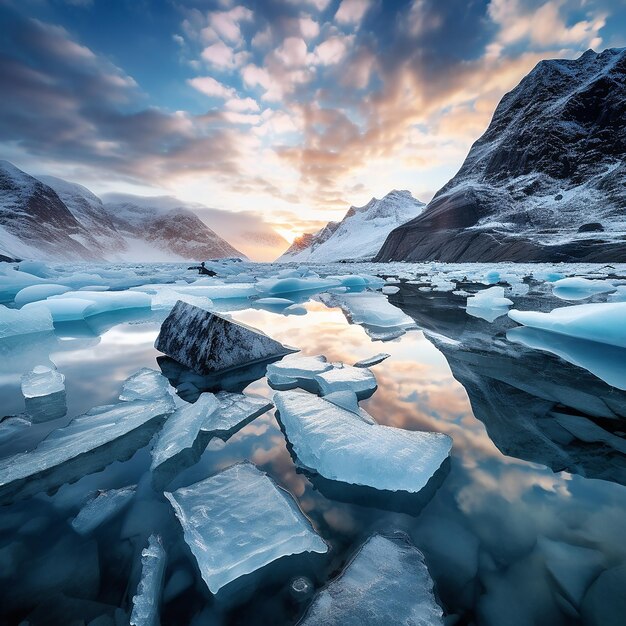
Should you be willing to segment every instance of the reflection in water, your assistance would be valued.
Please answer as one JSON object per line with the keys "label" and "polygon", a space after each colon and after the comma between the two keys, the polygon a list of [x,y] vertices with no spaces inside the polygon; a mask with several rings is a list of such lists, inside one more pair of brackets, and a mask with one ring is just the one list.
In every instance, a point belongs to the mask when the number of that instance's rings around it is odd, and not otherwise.
{"label": "reflection in water", "polygon": [[[273,411],[261,416],[224,443],[213,439],[197,464],[185,469],[168,487],[171,491],[244,459],[250,459],[290,492],[332,549],[315,564],[297,562],[262,579],[246,581],[235,603],[221,604],[207,593],[168,504],[154,495],[146,471],[150,463],[149,445],[127,460],[60,488],[56,495],[41,495],[0,510],[0,604],[7,623],[69,623],[74,616],[88,621],[104,614],[114,618],[117,607],[127,609],[137,582],[137,564],[149,534],[159,528],[169,553],[162,623],[271,624],[295,623],[305,607],[289,592],[292,577],[303,574],[317,587],[338,571],[366,536],[376,531],[404,530],[424,553],[450,623],[501,626],[600,623],[590,616],[602,614],[602,624],[620,624],[614,589],[626,562],[626,495],[623,454],[605,441],[583,441],[563,426],[574,415],[620,438],[619,419],[624,417],[624,394],[583,370],[549,355],[507,342],[505,333],[511,322],[501,317],[492,324],[465,315],[463,298],[421,292],[407,284],[390,300],[413,318],[424,333],[416,330],[384,345],[391,357],[373,368],[380,388],[362,406],[381,423],[404,428],[445,432],[455,439],[448,473],[427,500],[413,510],[376,503],[360,506],[357,497],[331,492],[296,469]],[[98,342],[68,350],[50,349],[53,362],[66,377],[68,418],[30,427],[24,441],[0,448],[0,455],[34,446],[51,428],[88,408],[115,400],[124,379],[142,367],[158,368],[153,343],[159,323],[151,317],[142,323],[115,325]],[[283,317],[267,311],[237,310],[232,316],[302,350],[305,355],[322,354],[351,364],[380,350],[358,325],[348,325],[342,312],[317,303],[307,303],[308,315]],[[137,495],[126,510],[85,539],[75,534],[67,523],[93,491],[137,484]],[[20,412],[19,376],[23,371],[4,364],[2,393],[13,413]],[[263,378],[248,384],[247,391],[271,397],[272,392]]]}

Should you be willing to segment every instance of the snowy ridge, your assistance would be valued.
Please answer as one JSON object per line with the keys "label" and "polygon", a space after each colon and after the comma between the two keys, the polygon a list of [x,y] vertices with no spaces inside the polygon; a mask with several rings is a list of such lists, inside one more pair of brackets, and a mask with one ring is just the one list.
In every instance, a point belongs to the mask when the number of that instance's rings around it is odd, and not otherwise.
{"label": "snowy ridge", "polygon": [[542,61],[509,93],[503,97],[486,132],[474,144],[460,170],[435,196],[422,215],[390,233],[376,260],[437,260],[449,262],[468,261],[581,261],[618,262],[626,259],[626,191],[622,182],[626,173],[626,131],[623,121],[626,116],[626,48],[606,50],[599,54],[589,50],[578,59]]}
{"label": "snowy ridge", "polygon": [[322,229],[314,234],[306,234],[296,239],[290,248],[279,258],[277,262],[334,262],[342,260],[369,260],[376,255],[389,232],[404,223],[418,216],[425,205],[414,198],[408,190],[393,190],[381,199],[373,198],[363,207],[350,207],[341,222],[330,222]]}
{"label": "snowy ridge", "polygon": [[10,258],[33,258],[51,261],[197,261],[213,258],[246,257],[205,225],[197,215],[172,198],[146,198],[128,195],[115,197],[113,202],[106,203],[83,186],[50,176],[32,177],[6,161],[0,161],[0,254]]}

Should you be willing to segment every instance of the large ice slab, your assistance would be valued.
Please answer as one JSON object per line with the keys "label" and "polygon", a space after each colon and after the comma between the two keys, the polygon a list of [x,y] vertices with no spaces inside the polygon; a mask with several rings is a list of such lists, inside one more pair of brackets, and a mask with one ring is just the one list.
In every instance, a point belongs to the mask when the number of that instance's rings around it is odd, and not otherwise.
{"label": "large ice slab", "polygon": [[544,330],[559,334],[626,348],[626,301],[616,303],[597,303],[578,305],[559,308],[547,313],[540,312],[511,310],[508,317],[525,326]]}
{"label": "large ice slab", "polygon": [[562,299],[575,301],[587,298],[597,294],[608,293],[614,292],[616,288],[610,281],[602,280],[592,280],[581,277],[564,278],[553,283],[553,294]]}
{"label": "large ice slab", "polygon": [[161,623],[160,616],[160,608],[165,569],[167,561],[167,556],[160,537],[153,533],[149,538],[148,545],[142,552],[142,566],[141,577],[136,594],[133,598],[133,606],[130,619],[131,626],[157,626]]}
{"label": "large ice slab", "polygon": [[321,278],[317,276],[301,278],[294,277],[286,278],[274,278],[258,281],[255,286],[259,292],[272,296],[283,294],[307,291],[321,291],[330,288],[339,286],[341,283],[337,280],[329,278]]}
{"label": "large ice slab", "polygon": [[383,294],[375,292],[361,292],[359,293],[333,294],[331,295],[323,294],[320,299],[328,306],[339,306],[350,322],[363,326],[367,334],[374,340],[388,340],[403,335],[407,330],[416,328],[415,321],[389,302]]}
{"label": "large ice slab", "polygon": [[24,309],[10,309],[4,305],[0,305],[0,339],[21,335],[51,331],[54,329],[52,317],[49,311],[44,308]]}
{"label": "large ice slab", "polygon": [[220,391],[216,395],[219,405],[219,409],[208,416],[201,426],[201,430],[213,437],[218,437],[225,440],[249,423],[273,407],[273,403],[265,398],[250,395]]}
{"label": "large ice slab", "polygon": [[32,302],[36,302],[47,298],[50,296],[62,294],[70,291],[70,288],[64,285],[56,284],[43,284],[39,285],[33,285],[26,287],[17,293],[14,301],[16,306],[21,307]]}
{"label": "large ice slab", "polygon": [[165,495],[170,501],[182,526],[186,542],[196,559],[203,579],[212,593],[216,593],[227,584],[282,557],[307,552],[325,553],[328,549],[326,543],[315,532],[289,493],[282,490],[265,474],[249,463],[235,465],[207,479]]}
{"label": "large ice slab", "polygon": [[364,399],[372,395],[375,391],[377,387],[376,379],[373,373],[368,368],[362,367],[356,367],[340,363],[335,363],[332,368],[326,371],[316,374],[314,378],[318,385],[322,395],[325,395],[340,391],[353,391],[359,399]]}
{"label": "large ice slab", "polygon": [[113,489],[102,491],[87,503],[83,507],[72,521],[71,526],[79,535],[88,535],[105,522],[112,518],[129,504],[134,495],[136,490],[135,486],[130,486],[119,489]]}
{"label": "large ice slab", "polygon": [[152,460],[151,469],[154,470],[169,461],[175,461],[177,456],[187,450],[191,453],[197,440],[203,424],[213,413],[219,409],[220,404],[214,395],[210,393],[202,393],[195,403],[186,405],[177,409],[167,420],[160,433],[157,441],[152,451]]}
{"label": "large ice slab", "polygon": [[174,409],[172,397],[163,397],[153,401],[134,401],[94,408],[85,414],[74,419],[65,427],[54,431],[32,451],[22,453],[0,460],[0,502],[6,502],[17,497],[26,497],[42,491],[52,489],[102,468],[115,460],[126,458],[147,443],[164,417]]}
{"label": "large ice slab", "polygon": [[436,602],[433,589],[434,585],[421,552],[405,538],[373,535],[366,541],[341,575],[334,580],[317,594],[299,626],[374,626],[399,624],[417,626],[443,626],[443,612]]}
{"label": "large ice slab", "polygon": [[307,385],[314,382],[315,375],[326,371],[332,369],[333,365],[322,355],[310,356],[294,356],[292,355],[274,363],[268,365],[266,371],[267,378],[270,385],[277,389],[289,389],[298,386]]}
{"label": "large ice slab", "polygon": [[297,391],[285,391],[274,394],[274,401],[287,437],[300,464],[326,478],[350,484],[369,486],[376,489],[417,493],[425,486],[449,455],[452,439],[443,433],[416,432],[366,422],[358,415],[326,400],[305,392]]}
{"label": "large ice slab", "polygon": [[209,374],[227,370],[284,355],[295,351],[257,330],[222,316],[182,302],[178,302],[163,323],[158,337],[155,343],[155,347],[177,361],[201,374]]}

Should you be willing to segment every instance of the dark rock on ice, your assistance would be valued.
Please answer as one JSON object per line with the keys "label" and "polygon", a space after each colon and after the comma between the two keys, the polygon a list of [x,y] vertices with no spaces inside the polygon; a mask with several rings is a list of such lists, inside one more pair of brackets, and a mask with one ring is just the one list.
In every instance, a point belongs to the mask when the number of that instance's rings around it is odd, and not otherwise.
{"label": "dark rock on ice", "polygon": [[207,311],[179,300],[163,323],[155,344],[156,348],[182,364],[203,375],[230,370],[297,351],[285,346],[257,330],[212,312]]}

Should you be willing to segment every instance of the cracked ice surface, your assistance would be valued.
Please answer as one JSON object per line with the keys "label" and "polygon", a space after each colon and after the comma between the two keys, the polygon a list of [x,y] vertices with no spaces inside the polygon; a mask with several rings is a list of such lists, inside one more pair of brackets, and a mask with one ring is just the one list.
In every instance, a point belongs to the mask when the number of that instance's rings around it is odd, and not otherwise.
{"label": "cracked ice surface", "polygon": [[168,379],[159,372],[149,368],[143,368],[128,378],[123,384],[122,392],[118,399],[122,401],[145,400],[156,399],[168,395],[170,387]]}
{"label": "cracked ice surface", "polygon": [[161,539],[158,535],[153,534],[149,538],[148,546],[142,552],[142,568],[141,577],[136,594],[133,598],[133,607],[130,619],[131,626],[158,626],[160,622],[160,616],[159,612],[167,555],[163,547]]}
{"label": "cracked ice surface", "polygon": [[388,624],[400,624],[416,626],[443,626],[443,613],[435,600],[432,580],[421,552],[405,539],[401,537],[390,538],[376,534],[366,541],[342,574],[317,594],[299,626],[360,626]]}
{"label": "cracked ice surface", "polygon": [[248,462],[233,466],[207,479],[165,495],[170,501],[183,528],[185,540],[196,558],[202,576],[211,592],[216,593],[227,584],[284,556],[308,552],[325,553],[328,547],[299,509],[291,495],[281,489],[265,474]]}
{"label": "cracked ice surface", "polygon": [[200,427],[202,431],[221,438],[230,436],[240,428],[272,408],[273,403],[264,398],[250,395],[221,391],[215,396],[219,403],[219,409],[215,412],[210,414]]}
{"label": "cracked ice surface", "polygon": [[355,413],[309,393],[297,391],[275,392],[274,401],[289,441],[299,462],[304,466],[328,479],[385,490],[417,493],[424,487],[448,456],[452,445],[451,438],[441,433],[410,431],[366,422]]}
{"label": "cracked ice surface", "polygon": [[135,401],[97,407],[74,419],[65,427],[54,431],[32,451],[17,454],[0,460],[0,501],[10,500],[15,493],[25,496],[55,487],[102,468],[118,458],[127,457],[147,442],[147,438],[153,433],[159,419],[172,411],[175,406],[171,397],[164,397],[151,402],[145,401]]}

